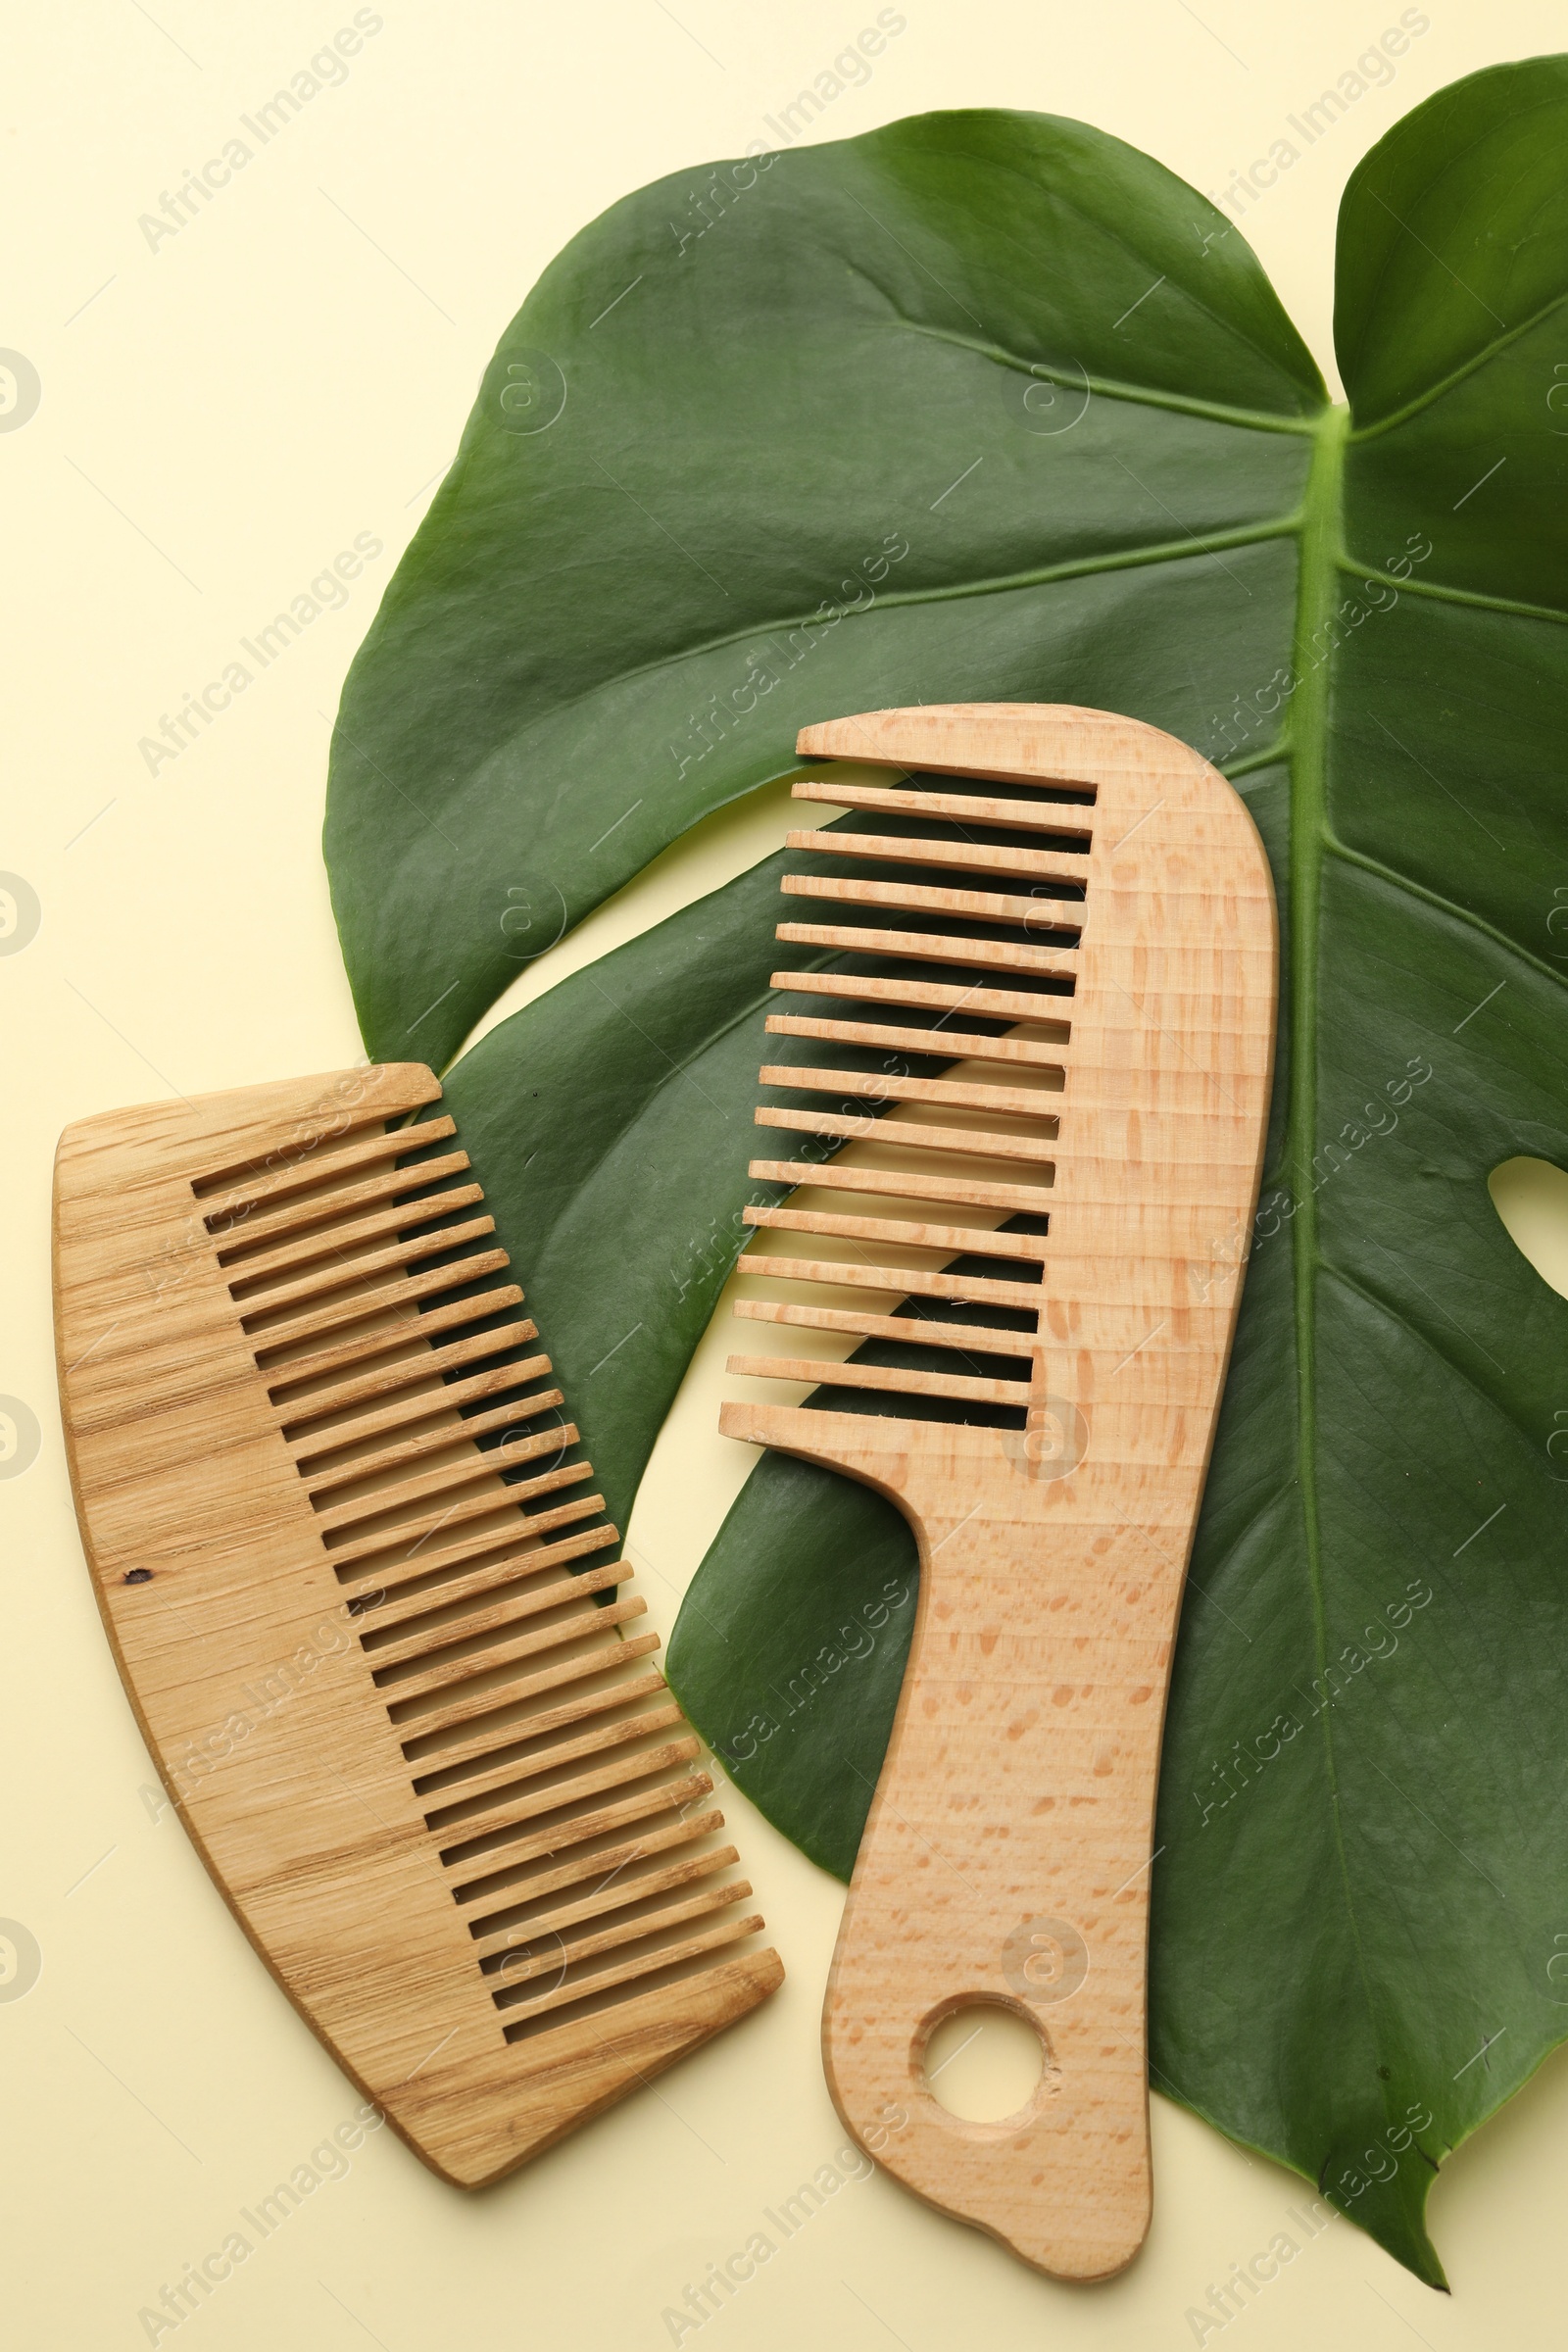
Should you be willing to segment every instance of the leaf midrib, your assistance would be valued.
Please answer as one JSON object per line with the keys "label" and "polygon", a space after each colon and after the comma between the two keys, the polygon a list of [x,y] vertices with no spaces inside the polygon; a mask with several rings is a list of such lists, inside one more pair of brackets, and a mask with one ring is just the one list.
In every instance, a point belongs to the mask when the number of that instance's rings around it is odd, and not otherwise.
{"label": "leaf midrib", "polygon": [[[1334,646],[1315,658],[1313,636],[1332,620],[1340,572],[1362,572],[1344,546],[1343,510],[1346,451],[1350,437],[1348,410],[1336,405],[1314,426],[1315,445],[1299,513],[1300,555],[1292,662],[1300,683],[1293,697],[1285,743],[1291,767],[1290,894],[1293,938],[1290,982],[1292,1055],[1287,1137],[1281,1169],[1297,1204],[1292,1223],[1292,1274],[1298,1390],[1297,1469],[1319,1678],[1327,1674],[1327,1617],[1317,1482],[1315,1285],[1320,1271],[1359,1289],[1352,1276],[1326,1259],[1320,1248],[1311,1162],[1316,1131],[1319,931],[1324,868],[1331,858],[1370,870],[1404,896],[1426,903],[1494,938],[1501,948],[1562,985],[1565,977],[1478,916],[1340,841],[1330,822],[1326,789],[1329,707]],[[1319,1714],[1342,1897],[1374,2049],[1382,2051],[1379,2015],[1360,1928],[1348,1850],[1331,1706]],[[1386,2116],[1393,2112],[1382,2077],[1378,2085]],[[1456,603],[1488,601],[1449,591]]]}
{"label": "leaf midrib", "polygon": [[[1297,1204],[1292,1223],[1293,1300],[1298,1388],[1297,1455],[1302,1524],[1319,1677],[1327,1671],[1327,1627],[1317,1489],[1315,1306],[1319,1264],[1316,1200],[1309,1177],[1316,1123],[1317,974],[1322,874],[1328,832],[1326,766],[1332,648],[1314,660],[1313,637],[1332,618],[1343,548],[1342,507],[1348,410],[1338,404],[1325,411],[1315,430],[1315,445],[1301,505],[1299,569],[1292,661],[1299,683],[1293,698],[1289,734],[1292,775],[1289,882],[1292,924],[1291,1072],[1285,1168]],[[1374,2042],[1378,2040],[1378,2019],[1350,1879],[1330,1707],[1320,1711],[1335,1848],[1346,1915]]]}

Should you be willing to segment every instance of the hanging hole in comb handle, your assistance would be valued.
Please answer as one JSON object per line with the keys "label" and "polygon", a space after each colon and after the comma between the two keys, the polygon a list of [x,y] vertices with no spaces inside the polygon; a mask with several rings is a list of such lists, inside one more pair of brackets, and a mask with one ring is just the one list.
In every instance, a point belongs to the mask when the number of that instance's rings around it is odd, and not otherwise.
{"label": "hanging hole in comb handle", "polygon": [[916,2079],[945,2112],[960,2122],[983,2125],[1010,2123],[1026,2114],[1036,2104],[1047,2073],[1057,2076],[1042,2027],[1026,2010],[995,1999],[956,1996],[938,2005],[917,2030],[912,2055]]}

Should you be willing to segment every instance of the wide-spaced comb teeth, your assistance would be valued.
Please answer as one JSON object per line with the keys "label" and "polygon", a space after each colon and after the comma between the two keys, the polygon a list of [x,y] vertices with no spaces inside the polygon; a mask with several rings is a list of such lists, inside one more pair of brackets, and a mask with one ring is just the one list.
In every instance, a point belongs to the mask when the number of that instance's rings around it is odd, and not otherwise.
{"label": "wide-spaced comb teeth", "polygon": [[[990,1128],[956,1128],[908,1120],[895,1127],[890,1121],[887,1136],[879,1138],[885,1149],[924,1150],[990,1158],[1022,1159],[1054,1169],[1054,1153],[1046,1148],[1051,1139],[1032,1134],[1017,1134]],[[866,1114],[850,1110],[840,1113],[768,1107],[757,1112],[757,1124],[799,1132],[857,1140],[865,1138],[867,1123]]]}
{"label": "wide-spaced comb teeth", "polygon": [[[1035,1187],[963,1179],[956,1176],[936,1178],[917,1173],[894,1175],[886,1171],[835,1161],[832,1170],[832,1191],[873,1193],[921,1201],[941,1201],[992,1209],[1046,1213],[1051,1195]],[[822,1164],[801,1161],[752,1161],[748,1172],[755,1177],[797,1187],[821,1178]]]}
{"label": "wide-spaced comb teeth", "polygon": [[[1103,2278],[1132,2257],[1150,2214],[1144,1965],[1157,1745],[1175,1620],[1234,1320],[1240,1250],[1255,1200],[1272,1058],[1275,949],[1272,886],[1256,832],[1231,787],[1185,746],[1135,722],[1070,708],[932,706],[837,721],[802,734],[803,755],[862,763],[858,773],[796,784],[797,798],[856,812],[837,827],[794,831],[785,901],[815,903],[821,919],[781,921],[778,939],[833,952],[833,962],[772,976],[794,1003],[766,1022],[802,1058],[764,1064],[757,1125],[811,1138],[787,1158],[754,1158],[752,1177],[798,1194],[754,1204],[738,1305],[759,1348],[729,1361],[741,1380],[794,1384],[802,1404],[726,1404],[723,1430],[851,1473],[901,1504],[920,1544],[920,1599],[900,1709],[861,1844],[823,2015],[827,2079],[846,2126],[908,2185],[1059,2276]],[[942,2109],[921,2077],[926,2037],[970,2001],[998,2002],[1033,2019],[1045,2049],[1041,2084],[1027,2108],[996,2128],[965,2125]]]}
{"label": "wide-spaced comb teeth", "polygon": [[1077,944],[1077,927],[1053,913],[1048,921],[1040,897],[981,890],[837,878],[807,873],[785,876],[781,886],[786,894],[914,913],[926,916],[956,916],[1000,928],[1033,925],[1037,933],[1060,934],[1054,944],[1068,948]]}
{"label": "wide-spaced comb teeth", "polygon": [[[867,1003],[966,1012],[970,1017],[1045,1023],[1038,1010],[1038,998],[1019,989],[995,989],[970,979],[961,984],[921,981],[916,975],[858,978],[854,992],[847,992],[836,972],[819,970],[774,975],[773,985],[800,994],[817,994],[843,999],[847,993]],[[1065,967],[1057,974],[1056,979],[1071,979]],[[781,926],[779,936],[794,935]]]}
{"label": "wide-spaced comb teeth", "polygon": [[[765,1019],[766,1032],[930,1054],[932,1049],[929,1031],[875,1023],[839,1021],[774,1014]],[[1054,1046],[991,1034],[952,1025],[945,1034],[969,1057],[1038,1067],[1060,1074],[1060,1064]]]}
{"label": "wide-spaced comb teeth", "polygon": [[[1048,1185],[1054,1171],[1070,1031],[1071,964],[1085,906],[1089,843],[1082,789],[1060,799],[858,787],[852,805],[895,816],[903,832],[884,831],[871,815],[864,830],[793,830],[787,845],[808,857],[852,864],[849,876],[805,869],[782,880],[787,897],[824,899],[885,916],[876,929],[780,923],[778,937],[845,951],[837,971],[773,975],[773,986],[836,996],[847,1017],[772,1014],[768,1031],[819,1045],[820,1060],[762,1066],[762,1087],[837,1099],[833,1105],[761,1105],[757,1124],[852,1144],[873,1140],[879,1155],[917,1153],[924,1170],[946,1161],[1030,1164]],[[778,1257],[753,1248],[741,1261],[742,1273],[995,1307],[1038,1307],[1040,1277],[947,1276],[926,1254],[984,1250],[984,1227],[760,1208],[746,1212],[757,1224],[856,1244],[856,1255]],[[825,1386],[943,1400],[960,1417],[969,1406],[1027,1410],[1031,1351],[984,1323],[936,1325],[930,1316],[877,1316],[786,1303],[744,1302],[738,1311],[755,1319],[941,1350],[1010,1357],[1010,1364],[985,1369],[891,1367],[823,1371]],[[813,1378],[799,1358],[733,1358],[732,1369],[749,1377]],[[1010,981],[1020,972],[1046,976],[1030,993],[946,979],[955,964]],[[965,1198],[970,1188],[936,1178],[915,1197],[961,1207],[1004,1204]],[[865,1017],[888,1001],[936,1016],[924,1027]],[[1000,1253],[1044,1262],[1038,1239],[1006,1235]],[[839,1067],[832,1047],[860,1048],[866,1068]],[[911,935],[899,918],[913,913],[945,928]],[[794,788],[801,799],[826,799],[836,787],[814,782]],[[980,1065],[971,1079],[935,1074],[961,1060]],[[1000,843],[972,837],[1005,821],[1009,836]],[[1003,1032],[998,1018],[1030,1024],[1023,1035]],[[1047,1213],[1045,1186],[1024,1212]],[[902,965],[927,963],[931,976],[916,980]],[[872,1117],[893,1103],[906,1106],[899,1118]],[[1050,850],[1028,845],[1029,832],[1052,841]],[[816,1174],[832,1190],[838,1167]]]}
{"label": "wide-spaced comb teeth", "polygon": [[[786,836],[787,849],[825,853],[836,857],[879,859],[906,865],[929,865],[956,872],[1035,876],[1042,897],[1082,901],[1084,876],[1051,854],[1025,848],[981,846],[960,838],[956,820],[949,833],[933,838],[863,835],[822,830],[793,830]],[[931,815],[929,808],[920,808],[921,794],[900,796],[925,818]],[[802,877],[788,877],[783,888],[798,891],[804,887]],[[1031,904],[1027,911],[1031,919],[1043,911]],[[1021,827],[1029,820],[1014,816],[1012,822]],[[861,796],[859,806],[867,806],[869,796]]]}
{"label": "wide-spaced comb teeth", "polygon": [[[1008,977],[1016,973],[1035,973],[1054,980],[1071,976],[1062,959],[1063,949],[1076,943],[1067,940],[1045,948],[1024,942],[938,932],[784,922],[775,929],[780,941],[831,948],[849,955],[899,957],[940,965],[973,966]],[[965,995],[955,994],[954,1004],[968,1002]],[[853,997],[856,992],[840,990],[831,993]]]}
{"label": "wide-spaced comb teeth", "polygon": [[[802,781],[792,787],[793,798],[855,809],[958,819],[962,824],[1018,828],[1030,832],[1048,831],[1061,840],[1088,843],[1092,829],[1071,814],[1074,806],[1093,801],[1093,792],[1040,791],[1009,777],[1010,791],[989,796],[981,785],[970,782],[965,790],[950,792],[939,783],[935,789],[903,790],[897,786],[867,786],[834,780]],[[1041,804],[1050,804],[1050,822],[1042,824]]]}
{"label": "wide-spaced comb teeth", "polygon": [[151,1745],[230,1902],[304,2014],[428,2163],[466,2185],[493,2179],[756,2004],[782,1975],[757,1931],[693,1737],[648,1656],[658,1646],[558,1386],[501,1249],[448,1117],[402,1124],[440,1093],[429,1073],[412,1064],[87,1121],[61,1140],[56,1252],[62,1390],[80,1517],[106,1618]]}
{"label": "wide-spaced comb teeth", "polygon": [[[932,1104],[944,1107],[1049,1120],[1054,1128],[1056,1119],[1055,1105],[1024,1090],[989,1083],[963,1083],[894,1076],[863,1077],[858,1073],[833,1068],[815,1070],[803,1066],[764,1065],[759,1075],[761,1085],[869,1096],[881,1101],[899,1101]],[[928,1054],[933,1051],[929,1042],[921,1050]]]}

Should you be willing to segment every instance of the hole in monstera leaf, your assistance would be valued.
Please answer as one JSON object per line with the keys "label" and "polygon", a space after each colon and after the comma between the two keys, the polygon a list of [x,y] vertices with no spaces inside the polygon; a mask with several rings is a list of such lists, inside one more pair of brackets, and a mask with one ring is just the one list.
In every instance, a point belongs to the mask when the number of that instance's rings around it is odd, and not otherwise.
{"label": "hole in monstera leaf", "polygon": [[1520,1156],[1501,1163],[1489,1177],[1488,1188],[1494,1204],[1511,1240],[1545,1282],[1568,1298],[1568,1172],[1537,1157]]}

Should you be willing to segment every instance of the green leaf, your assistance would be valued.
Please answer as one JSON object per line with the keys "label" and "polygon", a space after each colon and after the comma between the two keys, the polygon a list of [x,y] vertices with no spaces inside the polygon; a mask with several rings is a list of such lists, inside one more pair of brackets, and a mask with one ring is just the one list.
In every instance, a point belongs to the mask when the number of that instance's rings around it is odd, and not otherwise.
{"label": "green leaf", "polygon": [[[1269,841],[1291,942],[1271,1159],[1177,1658],[1164,1753],[1152,1936],[1154,2080],[1233,2134],[1294,2164],[1423,2278],[1443,2281],[1422,2217],[1435,2168],[1568,2034],[1568,1874],[1561,1840],[1564,1494],[1548,1458],[1568,1311],[1512,1248],[1486,1196],[1489,1170],[1522,1149],[1568,1162],[1560,970],[1547,929],[1568,840],[1559,766],[1568,648],[1563,606],[1568,361],[1557,313],[1568,290],[1568,64],[1554,59],[1476,76],[1411,116],[1353,174],[1342,211],[1339,344],[1355,418],[1322,421],[1302,512],[1285,771],[1258,770],[1245,786]],[[695,1583],[670,1654],[676,1689],[753,1796],[809,1851],[846,1876],[888,1725],[902,1617],[867,1661],[830,1665],[869,1583],[860,1556],[873,1544],[906,1577],[887,1506],[868,1494],[825,1535],[814,1522],[829,1474],[782,1477],[769,1462],[745,1490]],[[831,1669],[799,1706],[801,1660]]]}
{"label": "green leaf", "polygon": [[[1239,779],[1274,858],[1289,956],[1265,1195],[1172,1685],[1154,1879],[1152,2066],[1160,2087],[1308,2176],[1423,2278],[1442,2280],[1422,2216],[1434,2168],[1568,2033],[1561,1712],[1563,1495],[1546,1455],[1568,1311],[1512,1248],[1485,1194],[1489,1169],[1521,1151],[1568,1163],[1552,896],[1568,845],[1558,768],[1564,678],[1563,155],[1568,65],[1556,58],[1481,74],[1416,110],[1353,174],[1343,211],[1337,334],[1355,422],[1326,409],[1316,373],[1238,230],[1153,163],[1080,125],[1019,115],[949,115],[642,191],[568,247],[501,344],[457,464],[352,674],[335,746],[327,843],[344,947],[371,1051],[442,1059],[529,956],[709,809],[790,768],[800,722],[917,700],[1065,700],[1126,710],[1193,742]],[[770,947],[763,868],[497,1029],[450,1076],[452,1099],[616,1510],[623,1509],[724,1270],[708,1247],[738,1209]],[[885,1743],[911,1612],[912,1544],[889,1506],[824,1473],[764,1459],[693,1585],[669,1655],[677,1691],[758,1803],[829,1867],[847,1872]]]}
{"label": "green leaf", "polygon": [[1266,679],[1287,651],[1293,550],[1288,537],[1323,395],[1316,369],[1239,232],[1152,160],[1081,124],[1034,115],[956,114],[921,118],[847,142],[674,177],[629,197],[581,233],[551,267],[500,343],[449,477],[397,571],[347,683],[333,743],[325,845],[343,950],[369,1052],[443,1063],[518,969],[707,812],[793,767],[797,728],[829,712],[930,699],[1060,699],[1124,708],[1207,744],[1237,686]]}
{"label": "green leaf", "polygon": [[[1564,599],[1568,449],[1550,406],[1568,278],[1568,61],[1553,59],[1478,74],[1409,116],[1352,175],[1342,207],[1337,332],[1354,421],[1338,482],[1325,444],[1309,506],[1302,619],[1361,581],[1398,531],[1435,551],[1391,610],[1350,630],[1297,714],[1291,851],[1293,1067],[1286,1145],[1270,1173],[1203,1517],[1164,1751],[1152,1939],[1158,1962],[1155,2059],[1193,2105],[1298,2166],[1423,2278],[1442,2282],[1422,2218],[1435,2164],[1520,2084],[1568,2030],[1552,1967],[1568,1893],[1562,1838],[1565,1496],[1548,1456],[1568,1310],[1512,1247],[1486,1194],[1489,1171],[1523,1148],[1568,1160],[1562,969],[1546,927],[1568,838],[1559,763],[1568,651]],[[1434,2121],[1398,2147],[1410,2108]]]}

